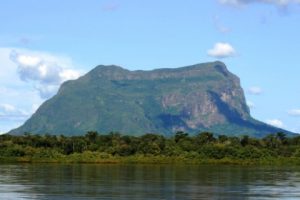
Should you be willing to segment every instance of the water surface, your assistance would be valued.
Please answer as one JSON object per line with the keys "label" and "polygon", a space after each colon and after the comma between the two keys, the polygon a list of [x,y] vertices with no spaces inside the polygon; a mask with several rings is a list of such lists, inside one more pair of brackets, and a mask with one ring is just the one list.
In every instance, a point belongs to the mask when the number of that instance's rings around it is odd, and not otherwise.
{"label": "water surface", "polygon": [[53,200],[58,199],[66,200],[77,199],[127,199],[133,200],[137,199],[141,200],[160,199],[180,200],[189,199],[300,199],[300,167],[246,167],[242,166],[204,165],[200,166],[196,165],[119,165],[73,164],[69,165],[51,164],[16,164],[12,165],[0,165],[0,199],[10,200],[11,199],[49,199]]}

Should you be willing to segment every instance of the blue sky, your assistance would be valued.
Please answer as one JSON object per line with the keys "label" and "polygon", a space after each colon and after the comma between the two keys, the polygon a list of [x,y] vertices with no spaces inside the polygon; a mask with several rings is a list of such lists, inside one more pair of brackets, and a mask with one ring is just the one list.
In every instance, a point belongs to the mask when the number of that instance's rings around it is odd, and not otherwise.
{"label": "blue sky", "polygon": [[300,67],[299,60],[300,38],[300,0],[189,0],[185,1],[173,0],[158,1],[116,0],[56,1],[38,1],[30,0],[24,1],[6,0],[1,2],[0,13],[0,134],[21,124],[30,117],[40,104],[55,94],[59,86],[63,81],[76,78],[100,64],[115,64],[131,70],[140,69],[146,70],[164,67],[179,67],[197,63],[219,60],[223,61],[231,72],[239,76],[252,114],[257,119],[286,129],[300,133]]}

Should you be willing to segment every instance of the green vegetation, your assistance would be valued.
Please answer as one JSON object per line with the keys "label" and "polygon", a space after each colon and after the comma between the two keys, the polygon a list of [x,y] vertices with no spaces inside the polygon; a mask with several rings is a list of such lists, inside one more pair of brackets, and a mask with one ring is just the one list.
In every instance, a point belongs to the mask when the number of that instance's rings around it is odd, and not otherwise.
{"label": "green vegetation", "polygon": [[250,164],[300,164],[300,136],[291,138],[280,132],[276,134],[269,135],[261,139],[253,138],[248,136],[236,137],[230,137],[223,135],[216,137],[211,132],[204,132],[191,136],[183,132],[178,132],[171,137],[167,138],[161,135],[153,134],[147,134],[138,137],[134,136],[122,135],[118,133],[112,133],[105,135],[100,134],[96,132],[89,132],[83,136],[74,136],[70,137],[50,135],[34,135],[27,133],[21,136],[3,135],[0,136],[0,161],[5,162],[50,162],[73,163],[196,163]]}
{"label": "green vegetation", "polygon": [[194,135],[199,131],[209,131],[217,134],[236,135],[246,134],[256,137],[263,137],[267,134],[283,131],[289,134],[289,132],[276,128],[255,120],[251,117],[245,101],[243,90],[240,86],[238,77],[229,72],[224,64],[220,62],[212,62],[178,68],[168,69],[158,69],[150,71],[131,71],[115,66],[99,66],[77,80],[68,81],[63,84],[56,95],[42,104],[35,114],[20,127],[9,132],[9,134],[17,135],[26,132],[41,134],[47,133],[52,134],[62,133],[69,136],[82,135],[91,130],[107,133],[111,131],[116,131],[132,135],[139,136],[145,133],[162,133],[168,136],[177,130],[183,130]]}

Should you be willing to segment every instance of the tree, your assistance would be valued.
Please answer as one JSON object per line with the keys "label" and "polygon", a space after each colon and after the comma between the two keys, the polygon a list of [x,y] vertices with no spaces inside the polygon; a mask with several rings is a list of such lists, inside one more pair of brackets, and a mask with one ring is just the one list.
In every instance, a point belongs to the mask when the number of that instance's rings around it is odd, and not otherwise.
{"label": "tree", "polygon": [[89,142],[93,144],[94,142],[95,144],[98,134],[98,132],[96,131],[91,131],[87,132],[87,134],[85,136]]}
{"label": "tree", "polygon": [[164,150],[165,146],[165,139],[163,136],[155,134],[146,134],[140,138],[140,143],[138,149],[141,152],[145,154],[150,154],[157,155],[161,153]]}
{"label": "tree", "polygon": [[184,139],[188,137],[188,133],[184,133],[183,131],[179,131],[175,133],[175,138],[174,138],[176,143],[177,143],[182,139]]}
{"label": "tree", "polygon": [[278,137],[272,134],[269,135],[263,138],[263,140],[265,144],[268,148],[277,148],[281,145],[281,141],[277,138]]}
{"label": "tree", "polygon": [[276,138],[283,144],[287,144],[287,139],[286,134],[282,132],[278,132],[277,134],[276,132]]}
{"label": "tree", "polygon": [[213,135],[212,133],[208,132],[201,132],[203,133],[198,133],[200,134],[196,135],[195,140],[198,145],[202,145],[211,143],[215,141],[216,140]]}
{"label": "tree", "polygon": [[226,143],[224,142],[228,141],[228,136],[224,135],[219,135],[218,137],[218,141],[221,143]]}
{"label": "tree", "polygon": [[249,140],[250,140],[248,135],[244,135],[241,140],[241,144],[243,147],[248,145],[249,144]]}

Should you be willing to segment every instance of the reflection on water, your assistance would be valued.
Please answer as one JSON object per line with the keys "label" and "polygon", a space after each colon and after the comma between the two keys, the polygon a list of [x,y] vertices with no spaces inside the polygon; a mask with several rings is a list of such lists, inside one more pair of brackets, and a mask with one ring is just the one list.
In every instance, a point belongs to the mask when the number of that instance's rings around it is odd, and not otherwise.
{"label": "reflection on water", "polygon": [[90,164],[74,165],[42,164],[20,164],[18,165],[0,165],[0,199],[12,200],[19,199],[62,199],[66,200],[70,199],[171,199],[270,199],[300,199],[300,167],[260,167],[226,166],[218,165],[214,166],[180,165],[94,165]]}

